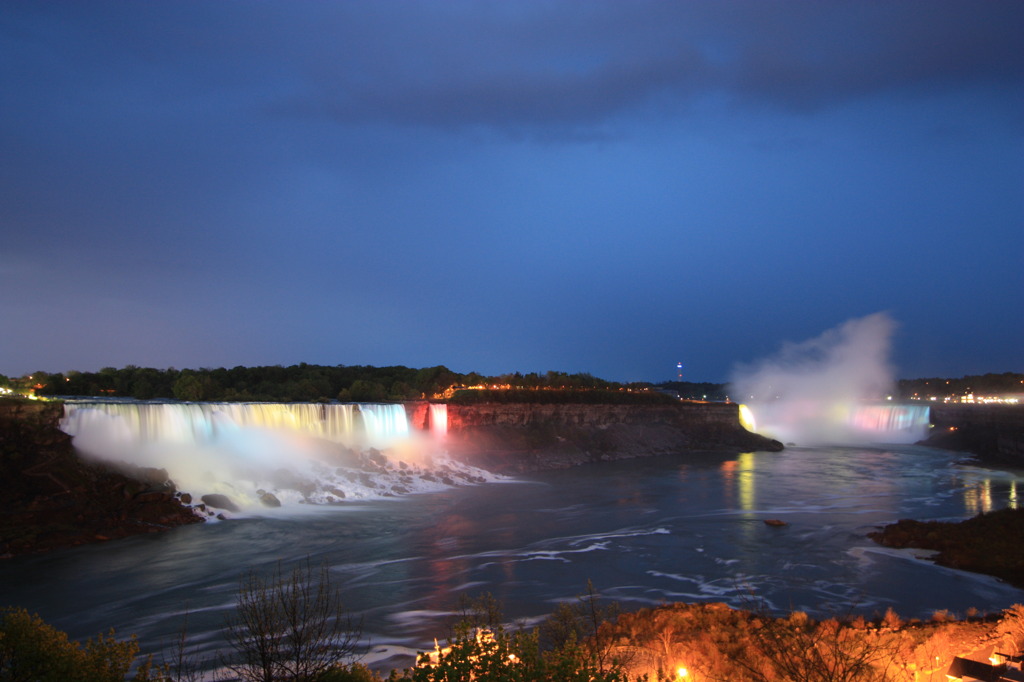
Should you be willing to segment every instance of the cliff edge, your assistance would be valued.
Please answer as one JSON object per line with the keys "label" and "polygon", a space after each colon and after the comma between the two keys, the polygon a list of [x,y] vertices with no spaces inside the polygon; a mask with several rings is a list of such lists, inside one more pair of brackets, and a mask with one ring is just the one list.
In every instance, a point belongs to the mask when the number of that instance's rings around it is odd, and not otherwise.
{"label": "cliff edge", "polygon": [[939,405],[931,407],[930,414],[933,429],[929,437],[920,444],[951,450],[971,452],[983,460],[1003,465],[1024,466],[1024,405]]}
{"label": "cliff edge", "polygon": [[740,425],[737,404],[693,402],[658,405],[629,405],[493,403],[448,406],[448,451],[453,457],[496,472],[511,473],[568,467],[593,462],[703,450],[748,451],[759,450],[780,451],[783,444],[747,431]]}

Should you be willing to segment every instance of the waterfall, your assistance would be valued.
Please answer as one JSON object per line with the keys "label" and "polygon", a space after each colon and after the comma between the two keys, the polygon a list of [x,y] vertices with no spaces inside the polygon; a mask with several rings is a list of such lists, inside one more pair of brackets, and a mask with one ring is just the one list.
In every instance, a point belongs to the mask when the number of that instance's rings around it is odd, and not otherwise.
{"label": "waterfall", "polygon": [[[488,473],[448,460],[428,438],[411,434],[405,408],[402,404],[333,404],[81,402],[67,401],[60,426],[83,455],[105,461],[166,469],[179,490],[191,493],[194,498],[215,493],[228,496],[240,508],[300,503],[335,504],[344,499],[390,496],[445,487],[440,481],[480,481]],[[441,461],[455,474],[436,476],[430,469]]]}
{"label": "waterfall", "polygon": [[929,424],[930,416],[930,408],[926,405],[867,405],[859,406],[851,412],[850,422],[853,427],[860,430],[885,434],[896,434],[907,433],[917,441],[924,437],[924,431]]}
{"label": "waterfall", "polygon": [[239,428],[253,428],[292,431],[350,446],[357,444],[356,413],[357,409],[396,408],[404,414],[402,405],[310,404],[221,403],[198,403],[70,402],[65,404],[65,415],[60,428],[71,436],[88,436],[91,429],[108,418],[119,420],[131,437],[145,443],[154,442],[202,445]]}
{"label": "waterfall", "polygon": [[447,404],[442,404],[435,403],[429,405],[429,428],[432,435],[438,440],[442,440],[446,437],[448,429],[448,423]]}
{"label": "waterfall", "polygon": [[912,443],[926,438],[930,417],[929,406],[886,403],[833,402],[805,400],[790,400],[743,406],[751,412],[759,433],[796,445],[854,445],[872,443]]}
{"label": "waterfall", "polygon": [[400,404],[360,404],[359,408],[363,423],[366,441],[370,447],[381,448],[390,447],[400,440],[406,440],[409,436],[409,429],[407,416],[404,406]]}

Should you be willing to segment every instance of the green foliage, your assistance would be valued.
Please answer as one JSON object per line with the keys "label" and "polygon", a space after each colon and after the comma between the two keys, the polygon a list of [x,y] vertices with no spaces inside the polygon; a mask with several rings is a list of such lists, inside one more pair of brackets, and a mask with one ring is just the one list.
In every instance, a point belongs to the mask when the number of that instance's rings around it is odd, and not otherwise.
{"label": "green foliage", "polygon": [[581,662],[575,654],[564,650],[542,653],[539,648],[537,632],[508,632],[499,627],[494,630],[462,629],[449,646],[431,653],[421,655],[417,667],[403,673],[392,672],[391,682],[468,682],[472,680],[484,680],[490,682],[627,682],[629,678],[621,669],[602,671],[590,661]]}
{"label": "green foliage", "polygon": [[[0,680],[7,682],[65,682],[70,679],[85,682],[123,682],[139,649],[134,637],[127,641],[117,641],[112,630],[108,635],[100,634],[83,645],[68,639],[67,634],[47,624],[37,615],[30,615],[24,608],[6,608],[0,616]],[[140,681],[151,679],[149,663],[140,667],[132,679]]]}
{"label": "green foliage", "polygon": [[173,390],[174,398],[178,400],[189,401],[202,401],[205,395],[202,382],[196,375],[190,373],[184,374],[174,383]]}
{"label": "green foliage", "polygon": [[381,678],[366,666],[358,663],[354,663],[350,665],[337,665],[325,671],[315,678],[316,682],[380,682]]}
{"label": "green foliage", "polygon": [[467,682],[471,680],[506,682],[550,681],[555,682],[629,682],[622,662],[610,656],[606,641],[589,636],[599,630],[599,618],[613,612],[597,608],[594,587],[588,582],[588,595],[579,599],[579,608],[571,610],[571,633],[552,648],[542,649],[539,630],[507,631],[501,623],[500,603],[488,592],[475,598],[460,597],[458,609],[463,618],[455,627],[449,646],[419,655],[417,667],[403,672],[393,671],[390,682]]}
{"label": "green foliage", "polygon": [[349,401],[358,402],[380,402],[386,399],[387,395],[386,389],[383,385],[377,382],[359,379],[352,383],[348,390]]}
{"label": "green foliage", "polygon": [[460,630],[479,629],[491,629],[498,628],[502,623],[503,618],[502,611],[502,604],[491,593],[487,592],[474,597],[468,595],[464,593],[460,595],[455,610],[457,619],[452,625],[453,633]]}
{"label": "green foliage", "polygon": [[[619,397],[621,384],[598,379],[587,373],[570,374],[559,372],[506,374],[487,378],[476,373],[460,374],[442,366],[417,369],[400,366],[323,366],[301,363],[296,365],[177,370],[173,368],[163,370],[129,365],[121,369],[107,367],[97,372],[68,372],[64,374],[34,373],[31,385],[42,384],[37,394],[54,396],[108,396],[156,399],[287,402],[337,399],[344,402],[381,402],[427,398],[455,387],[500,385],[520,389],[547,389],[554,392],[565,391],[559,396],[538,401],[535,394],[522,399],[530,402],[596,402],[601,403],[662,401],[665,397],[637,398],[639,391],[626,398]],[[521,401],[509,392],[503,399],[507,401]],[[647,385],[629,385],[635,390]]]}
{"label": "green foliage", "polygon": [[129,366],[122,369],[105,368],[98,372],[69,372],[62,376],[37,371],[31,384],[42,383],[45,387],[36,391],[41,395],[62,396],[110,396],[157,399],[288,402],[329,400],[336,397],[344,401],[354,400],[372,402],[415,399],[442,391],[478,375],[459,375],[442,366],[421,370],[400,366],[382,367],[358,366],[318,366],[304,363],[287,367],[275,366],[177,370],[173,368],[164,370]]}
{"label": "green foliage", "polygon": [[600,670],[621,668],[628,662],[622,654],[615,652],[615,638],[605,624],[616,620],[621,613],[618,603],[602,606],[592,582],[587,580],[587,594],[577,597],[576,602],[562,602],[556,610],[541,626],[541,634],[553,649],[582,664],[591,662]]}

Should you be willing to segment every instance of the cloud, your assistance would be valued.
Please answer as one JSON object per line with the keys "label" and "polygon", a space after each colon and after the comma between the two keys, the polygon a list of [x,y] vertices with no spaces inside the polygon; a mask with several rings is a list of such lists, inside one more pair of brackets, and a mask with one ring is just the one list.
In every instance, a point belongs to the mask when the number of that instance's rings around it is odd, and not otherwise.
{"label": "cloud", "polygon": [[[322,117],[347,125],[392,123],[446,129],[482,126],[507,131],[555,129],[567,133],[595,127],[640,109],[678,118],[702,98],[723,97],[737,106],[771,106],[805,110],[896,89],[948,89],[982,85],[1020,89],[1024,65],[1018,39],[1024,29],[1024,5],[1012,2],[852,2],[601,2],[421,2],[236,4],[202,3],[90,4],[87,10],[73,2],[11,8],[0,27],[9,46],[7,73],[25,94],[52,102],[53,93],[85,107],[76,113],[89,116],[90,96],[122,98],[134,108],[159,105],[183,116],[190,110],[262,111],[269,115]],[[49,65],[46,80],[27,78],[21,66],[28,60]]]}
{"label": "cloud", "polygon": [[337,50],[309,70],[309,87],[289,101],[294,110],[322,114],[347,124],[385,121],[434,127],[485,126],[506,129],[572,124],[587,126],[639,109],[654,107],[670,115],[684,114],[692,101],[721,95],[741,106],[775,105],[787,109],[812,109],[854,98],[905,88],[927,90],[992,85],[1020,85],[1024,69],[1018,38],[1024,25],[1024,7],[1010,3],[936,2],[923,11],[920,3],[805,2],[761,3],[593,3],[585,4],[529,4],[518,21],[509,21],[496,5],[484,3],[479,11],[456,13],[414,3],[403,20],[422,29],[412,32],[378,24],[379,32]]}

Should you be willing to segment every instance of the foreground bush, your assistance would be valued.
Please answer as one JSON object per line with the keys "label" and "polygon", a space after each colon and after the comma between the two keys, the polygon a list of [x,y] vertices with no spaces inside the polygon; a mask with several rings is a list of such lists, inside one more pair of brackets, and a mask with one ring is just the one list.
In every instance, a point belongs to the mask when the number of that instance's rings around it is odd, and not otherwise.
{"label": "foreground bush", "polygon": [[388,682],[468,682],[473,681],[500,682],[628,682],[629,678],[625,671],[614,665],[602,670],[594,660],[581,660],[583,651],[570,647],[541,653],[536,632],[508,632],[498,627],[498,630],[463,629],[456,636],[450,646],[421,655],[417,667],[403,672],[393,671]]}
{"label": "foreground bush", "polygon": [[[84,645],[69,640],[67,634],[48,625],[37,615],[29,614],[24,608],[5,608],[0,616],[0,679],[4,682],[65,682],[72,680],[83,682],[124,682],[139,648],[134,636],[126,641],[115,640],[113,630],[106,636],[101,634]],[[141,681],[152,680],[148,663],[139,668],[131,679]]]}

